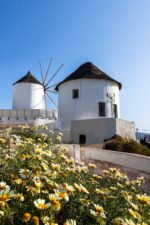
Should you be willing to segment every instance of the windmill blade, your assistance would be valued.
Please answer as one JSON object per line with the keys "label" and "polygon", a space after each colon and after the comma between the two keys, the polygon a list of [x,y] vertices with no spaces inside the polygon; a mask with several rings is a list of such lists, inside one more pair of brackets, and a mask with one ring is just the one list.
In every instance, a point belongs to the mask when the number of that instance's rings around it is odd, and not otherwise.
{"label": "windmill blade", "polygon": [[52,93],[57,94],[57,91],[45,89],[46,92],[48,92]]}
{"label": "windmill blade", "polygon": [[42,69],[41,62],[39,60],[40,72],[41,70],[42,83],[44,86],[44,78]]}
{"label": "windmill blade", "polygon": [[46,88],[49,84],[54,78],[62,67],[63,65],[62,63],[61,65],[51,78],[47,83],[45,86]]}
{"label": "windmill blade", "polygon": [[61,84],[59,83],[61,82],[57,83],[48,87],[45,88],[48,89],[49,89],[53,87],[59,85],[57,84]]}
{"label": "windmill blade", "polygon": [[51,59],[47,69],[46,74],[43,81],[43,84],[45,84],[46,79],[50,68],[52,61],[52,57]]}
{"label": "windmill blade", "polygon": [[56,104],[50,96],[45,92],[45,93],[52,103],[58,108],[57,104]]}

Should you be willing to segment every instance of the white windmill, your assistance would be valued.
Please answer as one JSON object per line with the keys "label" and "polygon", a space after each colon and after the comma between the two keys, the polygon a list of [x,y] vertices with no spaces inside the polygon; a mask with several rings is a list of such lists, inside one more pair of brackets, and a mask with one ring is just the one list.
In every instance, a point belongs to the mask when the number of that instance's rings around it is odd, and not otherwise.
{"label": "white windmill", "polygon": [[49,79],[48,77],[50,68],[52,63],[52,59],[51,59],[47,68],[46,73],[43,72],[41,62],[39,62],[40,69],[41,75],[41,81],[37,80],[31,73],[30,71],[23,77],[17,81],[13,84],[13,99],[12,108],[15,109],[24,109],[35,110],[33,109],[47,110],[47,100],[51,101],[55,106],[56,107],[58,106],[50,95],[51,94],[57,94],[57,91],[53,90],[53,89],[57,84],[52,85],[52,81],[58,73],[62,67],[63,65],[62,63],[58,68],[52,75]]}

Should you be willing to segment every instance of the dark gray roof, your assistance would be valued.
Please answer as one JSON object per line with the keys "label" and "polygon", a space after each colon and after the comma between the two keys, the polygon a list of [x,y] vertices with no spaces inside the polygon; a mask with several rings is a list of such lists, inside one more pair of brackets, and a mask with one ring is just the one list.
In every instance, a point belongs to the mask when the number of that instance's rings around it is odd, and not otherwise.
{"label": "dark gray roof", "polygon": [[66,78],[56,86],[55,90],[59,91],[58,90],[58,87],[63,83],[64,83],[68,81],[79,79],[85,78],[88,79],[100,79],[109,80],[114,82],[118,84],[119,85],[119,89],[123,88],[122,87],[122,84],[119,82],[115,80],[109,76],[104,72],[100,70],[100,69],[90,62],[89,62],[82,64],[82,65]]}
{"label": "dark gray roof", "polygon": [[14,83],[12,84],[14,85],[18,83],[31,83],[38,84],[42,85],[42,83],[35,78],[31,73],[29,70],[28,73],[23,77]]}

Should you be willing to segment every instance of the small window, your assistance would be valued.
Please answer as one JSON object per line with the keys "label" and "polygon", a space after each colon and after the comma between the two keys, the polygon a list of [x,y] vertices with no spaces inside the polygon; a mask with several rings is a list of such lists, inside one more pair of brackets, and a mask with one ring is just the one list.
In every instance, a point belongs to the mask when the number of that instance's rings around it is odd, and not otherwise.
{"label": "small window", "polygon": [[78,99],[79,97],[79,90],[77,89],[73,89],[72,94],[72,98],[74,99]]}
{"label": "small window", "polygon": [[106,113],[105,112],[105,103],[103,102],[99,102],[99,115],[100,117],[104,117]]}

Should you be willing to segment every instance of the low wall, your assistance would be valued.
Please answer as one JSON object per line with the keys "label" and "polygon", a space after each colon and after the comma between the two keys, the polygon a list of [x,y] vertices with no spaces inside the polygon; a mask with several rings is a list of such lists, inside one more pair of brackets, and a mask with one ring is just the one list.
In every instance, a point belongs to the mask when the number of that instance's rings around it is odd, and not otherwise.
{"label": "low wall", "polygon": [[0,109],[0,118],[2,121],[4,117],[5,121],[6,119],[10,120],[11,119],[17,119],[22,118],[20,119],[26,118],[24,119],[31,118],[45,118],[54,119],[52,120],[56,119],[57,115],[56,116],[56,111],[54,110],[48,110],[32,109],[27,109],[23,110],[21,109],[11,110],[7,109],[9,110],[2,109],[1,111]]}
{"label": "low wall", "polygon": [[99,118],[97,119],[78,120],[76,120],[72,121],[71,126],[71,140],[75,143],[77,144],[80,143],[80,135],[85,135],[86,140],[85,143],[86,144],[91,145],[89,144],[101,143],[105,140],[103,139],[109,138],[116,134],[116,122],[115,118]]}
{"label": "low wall", "polygon": [[114,164],[120,165],[129,168],[134,169],[139,171],[150,172],[150,157],[134,154],[121,152],[117,152],[108,150],[98,149],[88,147],[84,147],[80,148],[80,145],[70,144],[61,144],[61,146],[68,149],[68,152],[71,157],[75,158],[75,162],[81,165],[84,165],[84,163],[88,163],[90,160],[99,161],[97,160],[103,161],[110,162]]}
{"label": "low wall", "polygon": [[62,149],[63,148],[67,148],[68,150],[69,155],[74,158],[76,163],[80,164],[84,164],[81,162],[81,153],[80,155],[81,151],[80,153],[81,149],[80,151],[80,145],[70,144],[61,144]]}
{"label": "low wall", "polygon": [[[128,138],[135,139],[135,123],[116,118],[96,118],[98,119],[94,119],[76,120],[72,121],[71,125],[70,138],[74,143],[79,144],[79,143],[89,145],[99,143],[103,143],[105,139],[109,139],[110,138],[116,134],[120,136]],[[81,142],[80,137],[84,135],[84,143]]]}
{"label": "low wall", "polygon": [[141,171],[150,172],[150,157],[135,154],[120,152],[112,151],[108,150],[98,149],[87,147],[82,148],[83,153],[84,152],[82,160],[87,161],[91,159],[94,160],[100,160],[109,162],[134,169]]}
{"label": "low wall", "polygon": [[15,128],[16,128],[20,125],[23,125],[28,124],[29,126],[36,125],[42,125],[44,124],[48,126],[49,130],[52,130],[56,128],[56,124],[55,120],[44,119],[40,119],[36,118],[37,119],[34,119],[30,120],[32,119],[24,120],[21,119],[17,120],[11,120],[11,119],[7,121],[0,121],[0,129],[5,129],[10,127]]}

